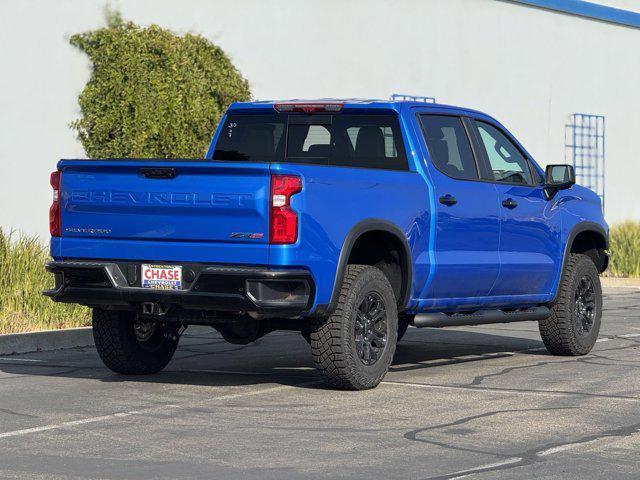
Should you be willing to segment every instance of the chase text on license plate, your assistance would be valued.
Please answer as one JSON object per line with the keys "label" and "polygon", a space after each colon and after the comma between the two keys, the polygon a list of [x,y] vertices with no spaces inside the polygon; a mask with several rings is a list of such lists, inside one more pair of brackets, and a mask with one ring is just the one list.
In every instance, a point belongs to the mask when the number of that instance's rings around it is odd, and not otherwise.
{"label": "chase text on license plate", "polygon": [[182,266],[170,265],[143,264],[141,270],[141,284],[143,288],[161,289],[168,290],[177,290],[182,288]]}

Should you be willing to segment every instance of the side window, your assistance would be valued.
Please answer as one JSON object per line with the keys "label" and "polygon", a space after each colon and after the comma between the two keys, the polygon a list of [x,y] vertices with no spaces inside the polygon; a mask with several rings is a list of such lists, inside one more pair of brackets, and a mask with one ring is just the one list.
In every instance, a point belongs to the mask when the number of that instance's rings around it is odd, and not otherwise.
{"label": "side window", "polygon": [[453,178],[470,180],[478,179],[478,172],[467,134],[460,118],[458,117],[434,115],[420,115],[426,141],[433,164],[442,172]]}
{"label": "side window", "polygon": [[525,184],[530,185],[534,183],[528,161],[508,138],[496,128],[487,123],[476,121],[480,139],[486,151],[491,170],[495,181],[500,182]]}

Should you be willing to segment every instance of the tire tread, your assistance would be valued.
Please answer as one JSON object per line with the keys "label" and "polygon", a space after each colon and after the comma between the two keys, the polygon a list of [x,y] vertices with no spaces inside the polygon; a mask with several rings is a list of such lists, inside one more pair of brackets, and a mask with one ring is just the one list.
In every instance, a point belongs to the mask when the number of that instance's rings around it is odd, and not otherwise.
{"label": "tire tread", "polygon": [[[598,281],[597,271],[591,259],[585,255],[579,254],[570,254],[563,273],[556,300],[551,307],[551,313],[548,318],[539,322],[539,330],[543,341],[548,352],[554,355],[567,356],[583,355],[589,352],[592,346],[586,349],[577,342],[573,324],[573,284],[579,271],[592,268]],[[600,314],[598,310],[597,315],[597,324],[593,327],[599,329]],[[596,295],[600,294],[599,287]]]}
{"label": "tire tread", "polygon": [[94,342],[98,353],[105,366],[117,373],[132,375],[150,374],[159,372],[169,363],[177,347],[178,341],[165,339],[164,344],[158,352],[143,352],[137,344],[130,324],[135,320],[132,312],[114,311],[99,309],[93,309],[92,321]]}
{"label": "tire tread", "polygon": [[[347,312],[349,296],[358,278],[364,275],[373,276],[386,283],[386,287],[392,292],[391,286],[382,272],[374,267],[366,265],[348,265],[344,276],[335,311],[328,317],[314,320],[310,335],[312,356],[317,369],[322,372],[332,387],[348,390],[359,390],[374,387],[379,384],[386,373],[386,368],[381,374],[371,377],[364,375],[355,367],[343,337],[345,333],[344,324]],[[390,334],[387,342],[393,342],[388,346],[392,349],[391,359],[395,350],[395,335]],[[395,309],[395,305],[386,307]]]}

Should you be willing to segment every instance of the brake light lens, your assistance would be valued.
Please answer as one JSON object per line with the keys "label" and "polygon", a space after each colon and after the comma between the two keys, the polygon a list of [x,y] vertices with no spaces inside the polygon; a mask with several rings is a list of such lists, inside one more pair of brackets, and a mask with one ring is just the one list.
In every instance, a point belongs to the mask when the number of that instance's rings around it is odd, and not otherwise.
{"label": "brake light lens", "polygon": [[291,197],[302,190],[302,182],[300,177],[291,175],[271,175],[271,195],[270,218],[270,244],[292,244],[297,241],[298,231],[298,214],[291,208],[290,203]]}
{"label": "brake light lens", "polygon": [[273,106],[275,110],[280,113],[293,113],[297,112],[302,113],[309,113],[328,112],[332,113],[339,112],[342,110],[344,104],[335,102],[329,103],[320,102],[318,103],[294,102],[288,103],[278,103]]}
{"label": "brake light lens", "polygon": [[52,237],[61,237],[60,201],[60,191],[61,177],[62,173],[59,171],[53,171],[50,176],[50,182],[53,192],[52,203],[49,210],[49,229]]}

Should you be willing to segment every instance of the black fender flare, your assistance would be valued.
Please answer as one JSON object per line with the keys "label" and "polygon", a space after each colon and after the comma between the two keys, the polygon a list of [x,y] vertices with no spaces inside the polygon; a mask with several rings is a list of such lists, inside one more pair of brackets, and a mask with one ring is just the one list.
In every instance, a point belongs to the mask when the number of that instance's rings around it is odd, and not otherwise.
{"label": "black fender flare", "polygon": [[[571,250],[571,248],[577,236],[581,233],[589,231],[601,235],[605,242],[605,250],[609,250],[609,236],[607,231],[598,223],[587,221],[583,221],[576,224],[571,230],[567,238],[562,259],[561,269],[559,273],[558,282],[554,296],[550,303],[556,302],[555,301],[559,292],[559,288]],[[608,262],[608,255],[605,261],[605,269]]]}
{"label": "black fender flare", "polygon": [[375,231],[383,231],[391,234],[401,242],[403,253],[401,260],[401,267],[403,276],[401,293],[398,300],[398,311],[402,311],[408,304],[411,292],[412,278],[412,257],[407,238],[403,231],[395,224],[386,220],[378,219],[366,219],[359,222],[349,230],[346,236],[341,249],[335,274],[330,302],[327,304],[318,305],[314,312],[314,316],[325,316],[331,314],[336,307],[342,282],[350,255],[354,245],[360,236],[368,232]]}

